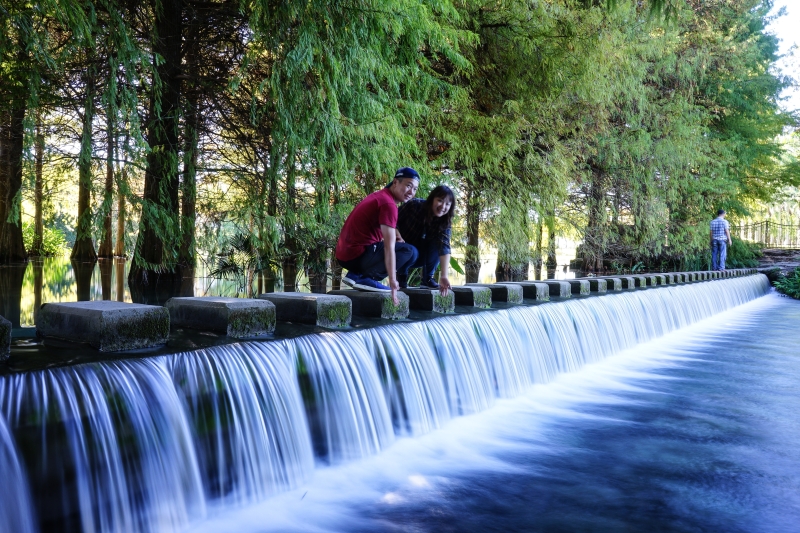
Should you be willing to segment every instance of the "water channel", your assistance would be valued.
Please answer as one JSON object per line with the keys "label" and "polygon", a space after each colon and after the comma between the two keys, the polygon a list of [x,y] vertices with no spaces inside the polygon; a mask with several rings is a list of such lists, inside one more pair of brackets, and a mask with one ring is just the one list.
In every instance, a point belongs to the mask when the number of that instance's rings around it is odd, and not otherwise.
{"label": "water channel", "polygon": [[101,362],[0,376],[0,486],[7,497],[0,502],[0,531],[172,532],[351,531],[787,531],[800,519],[797,477],[800,455],[791,444],[800,434],[796,416],[800,306],[771,293],[765,277],[758,275],[393,325],[344,333],[324,333],[265,343],[242,343],[160,356]]}

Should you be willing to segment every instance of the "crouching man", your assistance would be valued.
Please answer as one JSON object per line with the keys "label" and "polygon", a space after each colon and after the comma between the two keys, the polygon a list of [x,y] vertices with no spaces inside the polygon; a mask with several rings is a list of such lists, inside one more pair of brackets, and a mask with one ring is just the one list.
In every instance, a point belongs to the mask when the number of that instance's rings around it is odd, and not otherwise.
{"label": "crouching man", "polygon": [[[409,267],[416,261],[418,253],[415,247],[404,242],[397,231],[398,209],[397,204],[407,202],[415,196],[419,183],[419,174],[409,166],[398,170],[393,179],[384,189],[370,194],[355,207],[346,220],[337,243],[335,256],[341,266],[349,271],[341,281],[352,288],[367,291],[391,291],[393,301],[397,304],[397,292],[399,288],[397,272],[407,272]],[[389,287],[379,282],[388,276]]]}

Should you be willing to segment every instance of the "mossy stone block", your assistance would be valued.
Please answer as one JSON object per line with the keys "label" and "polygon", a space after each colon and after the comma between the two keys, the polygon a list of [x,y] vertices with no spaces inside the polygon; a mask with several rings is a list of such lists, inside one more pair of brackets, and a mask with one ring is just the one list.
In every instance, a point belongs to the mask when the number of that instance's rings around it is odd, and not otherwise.
{"label": "mossy stone block", "polygon": [[0,317],[0,361],[7,360],[10,355],[10,349],[12,325],[10,321],[1,316]]}
{"label": "mossy stone block", "polygon": [[550,297],[566,298],[570,298],[572,293],[572,289],[570,283],[565,281],[555,280],[547,280],[543,281],[549,288],[549,293]]}
{"label": "mossy stone block", "polygon": [[623,282],[622,278],[610,277],[612,278],[604,278],[607,284],[607,290],[612,291],[623,291]]}
{"label": "mossy stone block", "polygon": [[608,289],[608,280],[599,278],[591,278],[586,280],[589,284],[590,292],[599,293],[606,293]]}
{"label": "mossy stone block", "polygon": [[332,291],[327,294],[348,297],[351,301],[353,315],[363,316],[367,317],[389,319],[403,319],[408,317],[409,313],[409,297],[401,291],[397,292],[398,302],[397,306],[393,303],[390,291],[371,292],[352,290],[340,290],[338,291]]}
{"label": "mossy stone block", "polygon": [[455,296],[453,291],[448,291],[447,295],[442,296],[438,289],[434,290],[423,288],[406,288],[400,290],[408,296],[410,309],[440,313],[453,313],[455,305]]}
{"label": "mossy stone block", "polygon": [[522,290],[523,298],[541,301],[549,301],[550,297],[550,291],[549,286],[544,282],[524,281],[522,282],[510,282],[506,283],[520,286]]}
{"label": "mossy stone block", "polygon": [[500,282],[498,283],[488,284],[472,283],[465,285],[471,287],[483,287],[488,288],[491,292],[491,301],[512,303],[516,304],[522,302],[524,297],[522,284],[516,283],[510,283]]}
{"label": "mossy stone block", "polygon": [[275,306],[277,320],[283,322],[305,323],[327,328],[342,328],[350,326],[352,315],[352,303],[350,299],[344,296],[325,294],[295,293],[286,292],[282,293],[269,293],[261,294],[258,298],[272,302]]}
{"label": "mossy stone block", "polygon": [[54,338],[77,342],[86,342],[100,351],[121,351],[151,347],[166,344],[170,328],[170,313],[165,307],[108,301],[90,301],[86,302],[50,303],[42,305],[38,314],[36,327],[38,335],[45,338]]}
{"label": "mossy stone block", "polygon": [[451,287],[452,292],[454,292],[456,305],[472,306],[485,309],[491,307],[492,299],[492,291],[488,287],[468,285],[469,286],[461,286]]}
{"label": "mossy stone block", "polygon": [[636,288],[646,288],[648,285],[648,281],[646,277],[644,276],[633,276],[634,281],[635,279],[635,284]]}
{"label": "mossy stone block", "polygon": [[264,300],[221,297],[176,297],[167,301],[166,308],[169,312],[173,328],[187,328],[222,333],[233,339],[257,338],[274,334],[276,319],[276,311],[274,303]]}
{"label": "mossy stone block", "polygon": [[576,295],[589,295],[591,291],[590,288],[590,284],[588,280],[567,280],[571,288],[571,294]]}

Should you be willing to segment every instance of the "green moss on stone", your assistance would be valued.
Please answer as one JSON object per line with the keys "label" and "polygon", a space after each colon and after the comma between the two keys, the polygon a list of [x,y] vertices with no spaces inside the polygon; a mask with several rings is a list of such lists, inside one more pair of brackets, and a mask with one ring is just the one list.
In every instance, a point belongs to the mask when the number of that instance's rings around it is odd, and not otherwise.
{"label": "green moss on stone", "polygon": [[317,309],[317,325],[321,327],[332,328],[343,328],[350,325],[351,317],[351,311],[349,303],[344,301],[328,302],[319,301]]}
{"label": "green moss on stone", "polygon": [[387,292],[387,296],[382,300],[382,307],[381,318],[388,319],[400,319],[407,318],[409,313],[409,301],[407,297],[402,299],[398,294],[399,304],[395,306],[390,296]]}
{"label": "green moss on stone", "polygon": [[123,351],[156,346],[165,343],[168,337],[170,328],[170,317],[167,308],[157,308],[124,320],[104,322],[100,335],[96,342],[100,344],[96,347],[101,351]]}
{"label": "green moss on stone", "polygon": [[589,295],[590,293],[590,284],[587,282],[580,282],[580,294],[583,295]]}
{"label": "green moss on stone", "polygon": [[228,322],[227,335],[232,338],[244,338],[268,335],[274,333],[276,319],[274,306],[242,309],[231,309],[228,316]]}
{"label": "green moss on stone", "polygon": [[473,296],[474,306],[477,307],[486,309],[491,307],[492,300],[491,297],[491,290],[487,288],[481,288],[473,291]]}
{"label": "green moss on stone", "polygon": [[436,291],[433,295],[433,311],[439,313],[449,313],[454,312],[454,306],[455,296],[452,291],[448,291],[447,296],[442,296],[440,292]]}
{"label": "green moss on stone", "polygon": [[521,287],[518,289],[508,288],[507,291],[508,298],[507,299],[508,303],[512,303],[516,304],[522,302],[523,296]]}

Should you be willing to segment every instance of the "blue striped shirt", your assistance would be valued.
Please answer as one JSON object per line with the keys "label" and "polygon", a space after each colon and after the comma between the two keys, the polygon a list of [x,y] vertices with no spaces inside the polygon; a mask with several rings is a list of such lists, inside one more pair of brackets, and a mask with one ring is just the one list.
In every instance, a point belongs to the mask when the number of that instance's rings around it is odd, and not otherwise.
{"label": "blue striped shirt", "polygon": [[717,217],[710,222],[710,228],[712,235],[712,240],[723,240],[727,241],[728,238],[725,230],[729,230],[729,222],[721,217]]}

